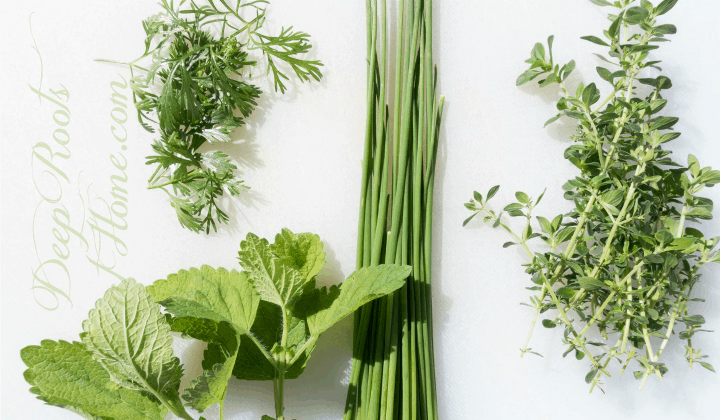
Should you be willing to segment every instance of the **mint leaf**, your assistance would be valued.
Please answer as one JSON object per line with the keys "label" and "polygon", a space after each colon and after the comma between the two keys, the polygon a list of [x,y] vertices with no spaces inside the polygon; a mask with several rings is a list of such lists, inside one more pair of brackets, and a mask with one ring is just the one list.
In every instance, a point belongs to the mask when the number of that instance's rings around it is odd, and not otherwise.
{"label": "mint leaf", "polygon": [[172,330],[208,343],[208,347],[205,351],[202,363],[204,373],[190,383],[189,387],[184,392],[182,396],[192,408],[202,412],[209,407],[224,400],[227,391],[228,383],[234,367],[240,343],[240,336],[229,322],[218,322],[207,319],[187,317],[176,317],[169,320]]}
{"label": "mint leaf", "polygon": [[233,325],[238,333],[247,332],[253,324],[258,304],[260,299],[250,283],[246,273],[240,273],[234,270],[229,272],[221,268],[216,270],[210,266],[204,265],[200,269],[192,268],[188,271],[182,270],[176,274],[172,274],[165,280],[159,280],[147,288],[149,293],[172,314],[183,317],[203,318],[219,322],[227,322]]}
{"label": "mint leaf", "polygon": [[24,373],[25,380],[33,387],[29,390],[47,404],[65,408],[88,419],[139,420],[162,420],[168,411],[163,406],[138,392],[122,388],[117,389],[106,370],[94,359],[83,343],[74,342],[43,340],[39,346],[29,346],[21,349],[21,358],[28,368]]}
{"label": "mint leaf", "polygon": [[173,330],[209,343],[203,362],[204,374],[193,380],[182,396],[191,407],[201,412],[211,406],[224,400],[227,390],[228,383],[235,365],[240,343],[239,334],[248,332],[254,323],[260,298],[253,288],[245,272],[240,273],[234,270],[229,272],[221,268],[216,270],[208,266],[203,266],[199,269],[182,270],[177,274],[170,275],[167,280],[159,280],[147,289],[169,312],[178,316],[170,321]]}
{"label": "mint leaf", "polygon": [[224,336],[219,340],[215,339],[214,342],[225,341],[221,344],[212,344],[205,352],[205,357],[203,361],[204,373],[190,383],[189,387],[185,390],[182,396],[194,410],[202,412],[209,407],[224,400],[226,395],[228,384],[232,374],[238,352],[240,340],[238,336],[227,323],[223,323],[226,327]]}
{"label": "mint leaf", "polygon": [[[275,369],[258,347],[254,341],[246,336],[242,336],[240,348],[233,374],[236,378],[243,380],[271,380],[275,378]],[[280,307],[269,302],[261,301],[255,323],[250,332],[255,338],[266,350],[271,350],[276,344],[280,346],[282,335],[282,313]],[[298,351],[307,341],[310,337],[306,322],[290,314],[287,347]],[[300,376],[304,370],[307,362],[314,347],[314,343],[309,343],[303,353],[293,365],[289,367],[285,374],[285,379],[294,379]],[[208,347],[208,352],[218,350],[212,345]]]}
{"label": "mint leaf", "polygon": [[252,233],[248,233],[246,240],[241,242],[239,256],[240,264],[248,273],[255,289],[263,300],[285,307],[293,302],[301,293],[307,278],[297,267],[297,256],[291,259],[287,249],[281,247],[281,252],[285,252],[283,257],[278,255],[266,239],[261,239]]}
{"label": "mint leaf", "polygon": [[280,234],[276,235],[275,242],[272,246],[273,251],[286,263],[290,264],[295,268],[308,280],[316,276],[322,269],[326,261],[323,245],[318,235],[309,233],[301,233],[296,235],[285,227]]}
{"label": "mint leaf", "polygon": [[362,268],[351,275],[341,284],[330,288],[314,289],[306,294],[295,306],[293,310],[297,316],[306,316],[311,334],[316,337],[366,303],[376,298],[389,294],[403,286],[412,268],[408,266],[388,265]]}
{"label": "mint leaf", "polygon": [[183,372],[178,358],[174,356],[171,346],[173,339],[170,333],[170,327],[160,309],[147,292],[144,286],[131,279],[125,279],[120,285],[111,287],[89,313],[89,318],[83,322],[82,341],[92,353],[94,358],[107,370],[112,380],[125,388],[140,391],[148,392],[156,397],[173,411],[184,412],[178,393],[179,385]]}

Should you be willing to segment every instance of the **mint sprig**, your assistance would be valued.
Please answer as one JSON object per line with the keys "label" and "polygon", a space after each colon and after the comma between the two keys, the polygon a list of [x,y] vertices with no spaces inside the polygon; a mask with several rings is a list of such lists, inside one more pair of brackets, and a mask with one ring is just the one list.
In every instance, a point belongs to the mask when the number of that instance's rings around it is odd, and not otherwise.
{"label": "mint sprig", "polygon": [[[203,266],[199,269],[184,270],[157,281],[147,288],[131,279],[109,289],[83,324],[82,343],[72,343],[45,341],[39,346],[26,347],[21,354],[28,368],[24,376],[42,401],[72,410],[88,419],[133,419],[160,420],[168,410],[185,420],[193,419],[185,410],[184,404],[200,412],[215,404],[220,407],[220,419],[224,418],[224,403],[231,376],[249,380],[271,380],[275,383],[275,420],[284,420],[284,380],[298,377],[303,371],[319,337],[323,332],[367,302],[390,293],[401,287],[410,273],[409,266],[382,265],[359,270],[338,286],[316,289],[316,277],[325,264],[325,253],[319,236],[307,233],[295,234],[285,228],[272,244],[250,233],[243,242],[239,257],[244,271],[230,271]],[[204,370],[181,394],[178,387],[184,370],[172,351],[172,331],[209,343],[202,364]],[[168,313],[161,313],[161,304]]]}

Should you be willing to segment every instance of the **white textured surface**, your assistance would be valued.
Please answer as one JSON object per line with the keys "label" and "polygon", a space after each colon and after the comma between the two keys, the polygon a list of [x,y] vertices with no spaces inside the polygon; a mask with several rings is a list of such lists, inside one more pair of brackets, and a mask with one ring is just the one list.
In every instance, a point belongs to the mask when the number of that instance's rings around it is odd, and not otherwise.
{"label": "white textured surface", "polygon": [[[579,62],[572,82],[595,80],[596,49],[578,37],[598,33],[605,26],[604,11],[586,1],[567,0],[523,1],[435,1],[435,52],[440,71],[440,90],[447,98],[437,183],[434,259],[435,332],[440,408],[443,419],[565,418],[575,414],[587,419],[717,418],[720,378],[702,369],[687,370],[680,341],[673,341],[664,357],[671,371],[663,383],[652,379],[641,394],[631,374],[606,381],[605,392],[588,395],[583,379],[588,363],[561,359],[560,331],[537,329],[531,346],[546,357],[517,357],[529,325],[530,311],[517,304],[528,297],[521,253],[500,248],[506,237],[478,223],[462,228],[467,212],[462,205],[474,188],[483,191],[502,183],[498,203],[520,188],[534,196],[548,186],[542,213],[555,214],[568,210],[559,187],[576,172],[562,157],[571,127],[560,123],[544,131],[541,124],[553,114],[551,93],[513,85],[534,42],[556,34],[556,60]],[[292,25],[311,34],[317,57],[323,61],[325,78],[320,84],[302,85],[285,97],[266,95],[251,120],[249,131],[236,136],[247,141],[230,152],[249,161],[243,172],[253,192],[227,205],[235,223],[212,236],[196,235],[180,228],[162,194],[144,189],[150,170],[143,161],[152,138],[132,120],[128,121],[129,229],[121,233],[130,252],[117,260],[117,271],[147,284],[179,269],[204,264],[234,268],[239,241],[250,231],[269,238],[283,227],[320,234],[328,251],[328,266],[322,277],[327,282],[336,282],[353,270],[360,171],[365,112],[365,1],[314,0],[310,1],[274,0],[268,27]],[[4,5],[0,27],[2,101],[0,105],[0,139],[2,143],[2,418],[76,419],[74,414],[36,402],[23,381],[19,349],[45,338],[73,340],[93,303],[115,279],[107,274],[94,272],[78,239],[69,242],[72,307],[64,301],[54,313],[41,309],[30,295],[31,273],[38,265],[33,249],[32,220],[39,198],[31,181],[30,148],[54,130],[49,101],[40,105],[27,84],[38,85],[39,65],[27,22],[32,11],[34,33],[44,61],[44,86],[56,88],[62,83],[70,93],[72,158],[63,166],[72,176],[63,199],[76,228],[84,216],[74,191],[92,181],[102,195],[109,187],[109,154],[119,150],[110,133],[110,82],[126,69],[92,62],[94,57],[133,59],[142,47],[141,19],[158,11],[154,1],[68,2],[30,0]],[[671,43],[663,44],[658,56],[674,84],[667,112],[681,118],[677,128],[685,134],[672,146],[680,156],[695,153],[703,164],[720,168],[720,148],[715,127],[719,116],[717,70],[720,36],[716,30],[720,4],[706,1],[682,1],[666,18],[680,30]],[[287,383],[286,414],[297,419],[341,419],[347,379],[351,323],[347,320],[323,335],[303,377]],[[256,419],[272,410],[271,383],[232,381],[226,412],[227,419]],[[708,300],[698,307],[712,329],[720,330],[720,269],[711,269],[697,293]],[[720,333],[699,335],[696,342],[720,369]],[[52,236],[47,218],[40,215],[36,238],[46,253]],[[199,362],[202,345],[178,341],[183,360]],[[706,233],[720,235],[719,221],[704,224]],[[720,203],[720,187],[707,194]]]}

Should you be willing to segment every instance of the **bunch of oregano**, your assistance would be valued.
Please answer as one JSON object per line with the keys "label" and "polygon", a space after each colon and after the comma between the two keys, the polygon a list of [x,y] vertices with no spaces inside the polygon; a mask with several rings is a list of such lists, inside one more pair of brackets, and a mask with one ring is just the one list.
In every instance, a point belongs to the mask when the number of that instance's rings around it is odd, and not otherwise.
{"label": "bunch of oregano", "polygon": [[[212,0],[202,6],[193,1],[182,0],[176,5],[173,0],[161,0],[162,11],[142,22],[146,36],[144,55],[129,64],[132,75],[131,83],[139,121],[149,132],[154,132],[153,125],[158,126],[160,138],[153,143],[154,154],[147,157],[147,164],[157,167],[148,182],[150,189],[161,189],[166,192],[182,226],[195,232],[217,230],[216,222],[225,223],[230,219],[217,203],[225,191],[234,196],[247,187],[234,173],[236,166],[226,154],[220,151],[199,151],[204,144],[231,142],[231,135],[255,109],[261,89],[249,83],[252,68],[258,63],[249,59],[248,51],[259,50],[267,60],[268,73],[272,73],[275,89],[283,93],[288,89],[283,81],[289,79],[283,70],[285,65],[303,82],[322,78],[319,61],[300,58],[311,49],[308,34],[283,27],[278,37],[262,33],[268,0]],[[147,67],[137,64],[149,60]]]}
{"label": "bunch of oregano", "polygon": [[[581,83],[572,92],[567,89],[566,79],[575,67],[574,60],[562,66],[554,63],[551,50],[553,38],[548,39],[548,52],[540,42],[532,50],[529,69],[517,79],[518,86],[540,77],[540,86],[557,85],[563,94],[557,104],[559,112],[548,124],[564,116],[577,120],[577,131],[572,137],[575,142],[564,152],[566,157],[581,173],[563,186],[565,197],[576,206],[571,212],[551,218],[531,217],[542,196],[535,200],[522,192],[515,193],[517,201],[503,208],[507,216],[525,219],[523,232],[517,234],[503,220],[503,212],[498,213],[488,208],[488,202],[499,189],[493,187],[484,198],[479,192],[465,206],[474,213],[465,223],[478,214],[484,215],[485,221],[508,231],[515,239],[503,246],[522,246],[531,258],[526,270],[535,285],[528,288],[537,292],[528,305],[534,309],[532,326],[522,353],[533,352],[528,345],[538,315],[552,309],[555,315],[541,322],[547,328],[563,327],[564,356],[573,352],[578,360],[587,360],[591,368],[585,378],[591,389],[601,384],[602,376],[611,376],[609,364],[616,359],[622,374],[631,364],[641,389],[651,375],[660,378],[669,371],[660,358],[674,334],[685,342],[686,356],[691,368],[695,362],[714,372],[700,350],[693,345],[693,339],[706,321],[701,315],[691,314],[689,302],[702,300],[691,295],[701,277],[700,270],[707,263],[720,261],[720,252],[713,251],[720,238],[708,238],[697,228],[688,225],[710,219],[713,203],[699,194],[705,188],[720,183],[720,172],[701,165],[691,154],[685,166],[674,162],[665,145],[681,135],[672,129],[679,119],[662,113],[668,102],[662,94],[672,87],[672,82],[649,56],[668,35],[677,33],[674,25],[658,22],[678,1],[664,0],[655,7],[651,2],[590,0],[595,4],[617,8],[617,12],[609,16],[611,24],[602,37],[588,36],[582,38],[607,49],[607,56],[597,54],[610,68],[597,67],[597,73],[604,82],[605,98],[595,82],[586,86]],[[531,251],[529,242],[540,238],[545,244],[543,252]],[[595,328],[601,338],[593,341],[587,336]]]}
{"label": "bunch of oregano", "polygon": [[[241,244],[239,259],[244,271],[217,269],[207,266],[173,274],[147,288],[131,279],[109,289],[84,321],[81,342],[43,340],[40,346],[28,346],[20,352],[27,367],[24,376],[40,400],[75,412],[88,419],[139,420],[162,420],[168,411],[183,419],[192,420],[184,405],[201,412],[218,403],[220,420],[224,419],[224,403],[230,378],[273,381],[275,398],[275,419],[284,420],[284,380],[296,378],[302,373],[320,335],[333,325],[363,305],[402,286],[410,272],[410,266],[382,265],[359,269],[338,286],[316,288],[315,278],[325,265],[325,253],[319,236],[307,233],[295,234],[284,228],[273,244],[250,233]],[[180,394],[179,388],[184,369],[173,353],[171,330],[208,343],[202,363],[204,373],[190,382],[190,386]],[[163,315],[160,304],[169,313]],[[263,420],[275,420],[269,416],[263,416]]]}

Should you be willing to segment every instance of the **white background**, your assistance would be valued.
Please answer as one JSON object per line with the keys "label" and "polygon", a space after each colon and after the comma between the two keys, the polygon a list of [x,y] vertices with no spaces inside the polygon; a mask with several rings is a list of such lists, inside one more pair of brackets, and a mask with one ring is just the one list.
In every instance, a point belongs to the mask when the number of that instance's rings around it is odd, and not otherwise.
{"label": "white background", "polygon": [[[535,196],[548,187],[541,213],[553,215],[570,210],[559,187],[577,172],[562,156],[573,126],[566,120],[543,130],[542,125],[554,112],[555,90],[514,86],[534,42],[556,35],[556,60],[579,62],[571,83],[599,81],[593,67],[602,64],[590,53],[603,51],[578,37],[599,34],[606,25],[605,10],[582,0],[435,1],[435,51],[440,73],[440,91],[447,97],[436,188],[433,298],[440,412],[443,419],[585,418],[646,419],[670,418],[715,419],[719,410],[720,377],[699,367],[688,370],[681,341],[673,340],[662,357],[671,370],[662,383],[653,377],[641,393],[631,372],[605,381],[605,394],[589,391],[583,380],[589,363],[561,358],[560,331],[537,328],[531,346],[546,357],[518,356],[530,322],[530,310],[517,304],[527,300],[529,282],[520,265],[526,261],[518,250],[500,248],[507,237],[476,221],[464,229],[460,225],[468,213],[462,205],[476,188],[484,193],[495,184],[503,185],[496,202],[507,202],[518,189]],[[285,24],[311,33],[315,56],[325,63],[323,82],[293,87],[287,96],[264,95],[246,130],[239,130],[231,155],[247,160],[241,170],[253,191],[227,204],[233,223],[210,236],[192,234],[179,226],[163,194],[144,189],[152,170],[143,164],[153,138],[133,120],[128,121],[129,229],[121,234],[130,253],[118,259],[117,270],[146,284],[182,269],[205,264],[237,269],[238,242],[250,231],[269,239],[283,227],[320,234],[329,256],[322,282],[334,284],[353,271],[360,173],[365,115],[365,1],[273,0],[267,29],[276,33]],[[140,21],[159,10],[154,1],[50,1],[28,0],[4,5],[1,19],[0,110],[2,155],[2,418],[76,419],[75,414],[35,401],[23,379],[19,350],[46,338],[76,340],[89,308],[116,279],[91,269],[79,240],[70,242],[73,306],[64,301],[54,313],[39,308],[30,292],[33,271],[38,265],[33,246],[32,215],[40,199],[32,183],[31,145],[48,139],[53,129],[51,103],[40,104],[27,85],[37,86],[40,74],[28,23],[31,12],[35,38],[44,62],[44,86],[56,88],[62,83],[70,92],[72,157],[64,167],[75,176],[65,193],[73,222],[79,229],[83,211],[72,199],[82,177],[107,191],[112,170],[108,157],[119,148],[110,133],[110,82],[128,74],[126,68],[91,61],[97,57],[130,60],[141,54],[143,35]],[[679,32],[655,54],[673,83],[666,114],[681,117],[677,127],[684,135],[671,145],[681,163],[688,152],[698,156],[702,164],[719,168],[717,54],[720,44],[717,28],[720,4],[709,0],[684,0],[663,21],[676,24]],[[346,320],[323,335],[303,377],[287,382],[286,412],[290,419],[341,419],[348,375],[351,322]],[[226,410],[227,419],[256,419],[272,412],[272,384],[232,380]],[[710,268],[694,294],[707,300],[691,307],[706,317],[708,329],[720,330],[720,269]],[[720,333],[698,335],[693,341],[720,368]],[[176,346],[183,361],[198,367],[203,345],[178,340]],[[49,225],[40,222],[35,236],[46,249],[52,238]],[[702,225],[707,235],[720,235],[718,220]],[[720,187],[705,194],[720,203]],[[191,366],[182,385],[200,372]],[[269,92],[268,82],[260,77],[255,82]],[[207,412],[208,419],[218,416],[215,407]]]}

